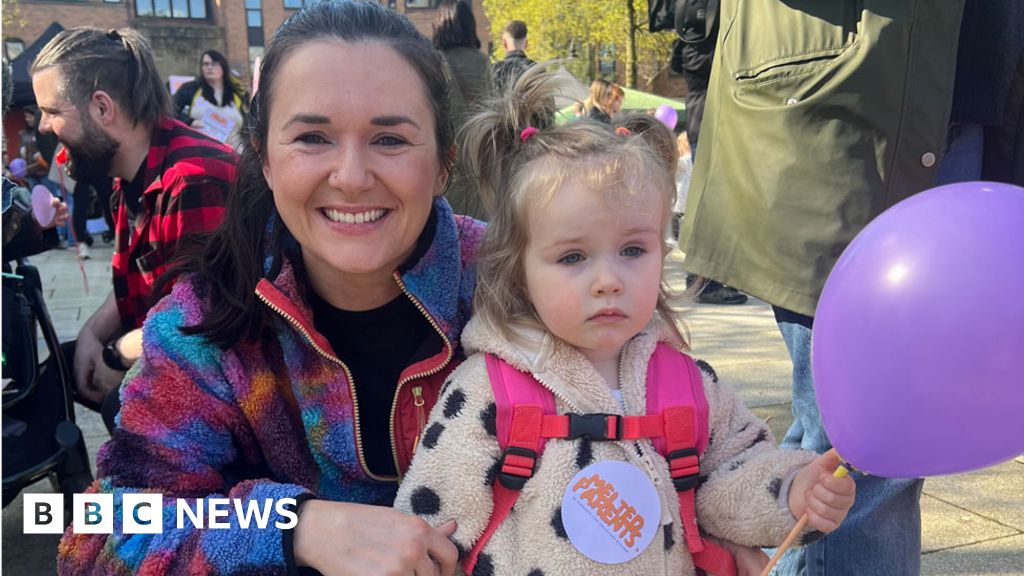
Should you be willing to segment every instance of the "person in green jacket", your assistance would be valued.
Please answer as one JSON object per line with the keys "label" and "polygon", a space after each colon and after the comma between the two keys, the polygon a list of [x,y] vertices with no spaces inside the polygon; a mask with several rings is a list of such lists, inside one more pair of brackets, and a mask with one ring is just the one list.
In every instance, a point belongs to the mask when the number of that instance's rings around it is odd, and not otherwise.
{"label": "person in green jacket", "polygon": [[[895,203],[932,186],[944,147],[950,109],[963,0],[798,0],[751,2],[723,0],[720,9],[721,30],[712,71],[701,137],[680,241],[689,271],[721,281],[771,303],[794,366],[793,399],[794,422],[782,444],[822,452],[831,447],[820,421],[810,371],[810,346],[815,308],[825,280],[844,248],[870,220]],[[893,480],[858,476],[858,500],[842,529],[784,560],[775,574],[794,574],[805,566],[807,574],[918,574],[920,569],[920,480]]]}
{"label": "person in green jacket", "polygon": [[[494,90],[492,82],[493,75],[488,58],[480,49],[481,45],[476,29],[476,22],[471,5],[464,0],[441,0],[433,28],[432,45],[443,54],[450,85],[451,116],[454,129],[458,132],[472,114],[476,112],[481,104],[492,96]],[[455,213],[467,215],[480,220],[486,220],[486,214],[475,185],[463,167],[456,164],[451,181],[445,195]]]}

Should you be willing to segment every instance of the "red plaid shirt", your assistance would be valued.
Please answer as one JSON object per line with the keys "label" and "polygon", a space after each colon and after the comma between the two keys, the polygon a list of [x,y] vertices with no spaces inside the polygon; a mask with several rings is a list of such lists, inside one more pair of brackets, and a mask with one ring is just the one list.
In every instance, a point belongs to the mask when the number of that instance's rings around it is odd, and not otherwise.
{"label": "red plaid shirt", "polygon": [[[112,261],[114,291],[123,329],[130,330],[141,326],[150,306],[154,303],[153,290],[156,281],[172,262],[179,242],[188,235],[211,231],[219,225],[223,217],[226,198],[236,172],[237,156],[229,147],[198,132],[175,120],[164,118],[157,127],[146,161],[140,212],[136,219],[134,230],[129,225],[128,211],[119,179],[115,185],[118,202],[115,229],[115,250]],[[167,284],[164,294],[171,288]]]}

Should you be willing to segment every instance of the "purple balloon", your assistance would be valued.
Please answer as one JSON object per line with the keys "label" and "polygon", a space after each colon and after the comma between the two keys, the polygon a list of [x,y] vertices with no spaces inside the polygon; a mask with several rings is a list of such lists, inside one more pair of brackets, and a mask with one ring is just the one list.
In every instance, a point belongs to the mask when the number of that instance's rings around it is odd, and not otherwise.
{"label": "purple balloon", "polygon": [[858,469],[884,477],[919,477],[963,472],[992,465],[1024,453],[1024,297],[1024,188],[985,181],[946,185],[915,195],[884,212],[861,231],[844,251],[827,280],[816,311],[812,352],[814,381],[823,424],[837,452]]}
{"label": "purple balloon", "polygon": [[27,172],[27,168],[26,161],[21,158],[14,158],[9,164],[9,168],[11,172],[15,177],[22,178],[26,176]]}
{"label": "purple balloon", "polygon": [[669,105],[663,104],[656,108],[654,116],[670,130],[674,130],[678,120],[677,111]]}

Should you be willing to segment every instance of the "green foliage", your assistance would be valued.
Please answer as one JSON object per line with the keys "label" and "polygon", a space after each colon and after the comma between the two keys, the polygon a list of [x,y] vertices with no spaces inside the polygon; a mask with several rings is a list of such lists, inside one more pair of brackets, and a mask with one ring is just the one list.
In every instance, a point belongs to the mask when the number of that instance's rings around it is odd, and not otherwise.
{"label": "green foliage", "polygon": [[[668,65],[674,35],[671,31],[650,34],[647,30],[647,3],[643,0],[483,0],[484,10],[491,23],[491,33],[498,48],[502,31],[509,21],[518,19],[527,23],[529,30],[529,56],[535,60],[568,59],[574,56],[578,61],[568,63],[570,70],[582,80],[589,82],[595,72],[586,60],[599,47],[614,47],[614,53],[626,70],[632,64],[626,61],[630,33],[635,35],[639,73],[638,83],[642,86]],[[628,19],[628,2],[633,2],[637,19],[636,26],[631,31]],[[504,56],[499,48],[494,51],[496,59]]]}

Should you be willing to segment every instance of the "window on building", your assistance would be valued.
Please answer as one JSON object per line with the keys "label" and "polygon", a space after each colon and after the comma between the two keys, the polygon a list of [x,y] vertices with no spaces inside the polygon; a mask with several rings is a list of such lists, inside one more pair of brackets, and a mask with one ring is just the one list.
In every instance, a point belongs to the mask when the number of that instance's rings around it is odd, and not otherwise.
{"label": "window on building", "polygon": [[256,56],[262,55],[264,44],[264,33],[262,17],[262,9],[261,0],[245,0],[246,17],[247,27],[247,36],[249,48],[249,52],[250,70]]}
{"label": "window on building", "polygon": [[135,0],[136,15],[140,17],[174,18],[187,19],[207,19],[207,13],[206,0]]}
{"label": "window on building", "polygon": [[436,0],[406,0],[405,4],[406,8],[432,8],[437,6]]}
{"label": "window on building", "polygon": [[289,9],[301,9],[305,5],[306,1],[304,0],[283,0],[284,8]]}
{"label": "window on building", "polygon": [[5,55],[8,61],[12,60],[22,53],[25,48],[24,42],[22,40],[15,38],[5,40],[4,45]]}

